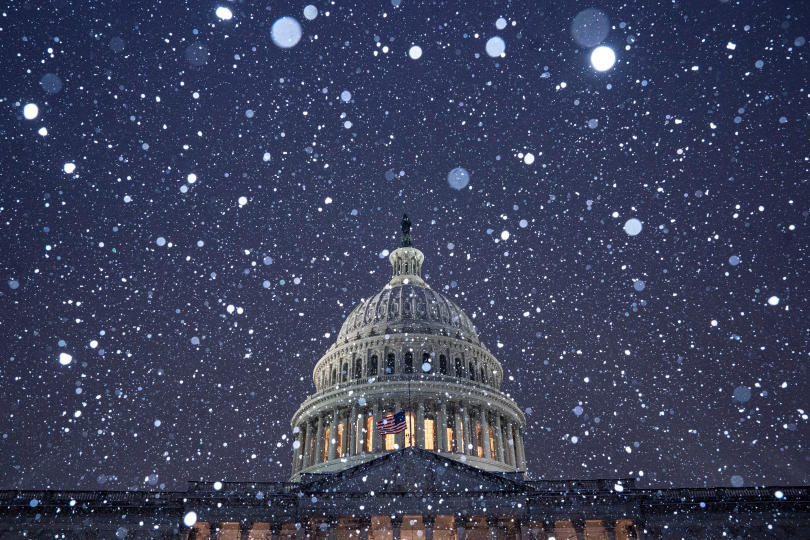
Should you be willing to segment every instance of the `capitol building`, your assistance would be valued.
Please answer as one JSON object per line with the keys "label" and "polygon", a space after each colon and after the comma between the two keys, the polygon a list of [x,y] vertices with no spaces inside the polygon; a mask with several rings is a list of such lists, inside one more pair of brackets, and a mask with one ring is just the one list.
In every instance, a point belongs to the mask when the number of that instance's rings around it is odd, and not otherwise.
{"label": "capitol building", "polygon": [[810,486],[658,489],[637,487],[633,478],[587,479],[536,478],[530,475],[523,443],[527,427],[521,407],[501,391],[503,368],[479,337],[469,317],[451,300],[423,280],[424,253],[414,246],[408,217],[402,217],[400,246],[390,253],[391,277],[376,293],[360,302],[347,316],[336,339],[313,367],[314,392],[301,404],[291,421],[293,440],[289,481],[273,482],[191,482],[185,491],[8,490],[0,492],[0,540],[24,538],[104,539],[265,540],[580,540],[770,538],[810,538]]}
{"label": "capitol building", "polygon": [[[292,421],[295,436],[292,480],[298,480],[304,474],[342,471],[395,450],[411,447],[432,451],[446,457],[486,471],[507,472],[524,472],[526,468],[524,446],[525,416],[513,400],[500,392],[503,373],[500,363],[480,341],[471,321],[457,305],[441,293],[433,290],[420,276],[425,254],[413,247],[407,217],[403,221],[402,245],[391,253],[392,278],[378,293],[360,303],[347,317],[334,343],[315,366],[313,374],[316,392],[302,404]],[[403,433],[379,436],[375,426],[380,418],[401,410],[406,410],[406,427]]]}

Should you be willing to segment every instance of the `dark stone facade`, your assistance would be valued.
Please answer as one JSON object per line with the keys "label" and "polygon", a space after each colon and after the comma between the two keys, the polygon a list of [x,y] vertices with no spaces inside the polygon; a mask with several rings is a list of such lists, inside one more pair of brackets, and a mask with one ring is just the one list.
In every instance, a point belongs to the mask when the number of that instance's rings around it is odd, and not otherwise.
{"label": "dark stone facade", "polygon": [[25,538],[166,538],[284,540],[565,540],[624,540],[630,538],[702,539],[733,538],[810,538],[810,487],[636,489],[633,479],[583,480],[526,480],[522,474],[484,471],[428,451],[410,447],[337,473],[303,475],[300,482],[237,483],[191,482],[186,492],[104,491],[0,491],[0,539]]}

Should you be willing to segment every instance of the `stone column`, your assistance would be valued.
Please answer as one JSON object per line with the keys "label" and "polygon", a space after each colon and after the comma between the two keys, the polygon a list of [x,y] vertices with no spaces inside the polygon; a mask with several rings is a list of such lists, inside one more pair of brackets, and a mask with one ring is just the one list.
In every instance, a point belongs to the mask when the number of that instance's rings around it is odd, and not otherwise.
{"label": "stone column", "polygon": [[435,520],[435,516],[422,516],[422,519],[424,527],[424,540],[433,540],[433,529]]}
{"label": "stone column", "polygon": [[463,407],[462,416],[463,426],[464,424],[463,433],[463,447],[464,451],[462,453],[469,455],[473,455],[474,449],[472,443],[475,437],[473,425],[472,427],[471,424],[468,406],[466,403]]}
{"label": "stone column", "polygon": [[328,453],[328,460],[334,460],[337,456],[337,445],[338,435],[337,437],[339,411],[336,409],[332,411],[329,430]]}
{"label": "stone column", "polygon": [[[298,432],[295,436],[293,445],[294,447],[293,463],[292,468],[293,473],[297,472],[301,467],[301,460],[303,453],[304,435],[303,428],[300,424],[297,426]],[[295,447],[295,442],[299,443],[297,447]]]}
{"label": "stone column", "polygon": [[439,405],[439,409],[437,421],[438,426],[437,441],[437,447],[440,452],[447,452],[447,417],[446,404],[442,401]]}
{"label": "stone column", "polygon": [[506,431],[508,439],[507,442],[507,448],[510,462],[509,462],[511,466],[517,467],[514,441],[512,436],[514,431],[513,429],[513,425],[510,421],[506,427]]}
{"label": "stone column", "polygon": [[393,540],[401,540],[401,531],[402,519],[403,519],[401,515],[397,515],[391,518],[393,536]]}
{"label": "stone column", "polygon": [[481,414],[481,420],[482,438],[484,458],[487,459],[491,459],[490,431],[489,427],[488,416],[487,410],[482,406],[480,410]]}
{"label": "stone column", "polygon": [[495,426],[494,430],[496,449],[496,460],[501,463],[505,462],[503,439],[502,427],[500,414],[495,415]]}
{"label": "stone column", "polygon": [[526,462],[524,442],[523,431],[519,426],[516,426],[516,449],[517,449],[519,458],[518,459],[519,469],[526,470],[527,467]]}
{"label": "stone column", "polygon": [[465,521],[465,517],[460,515],[454,515],[454,525],[457,531],[456,540],[465,540],[465,528],[466,524]]}
{"label": "stone column", "polygon": [[508,465],[513,465],[510,461],[510,448],[508,434],[508,425],[506,419],[503,419],[502,424],[503,449],[504,459],[504,463]]}
{"label": "stone column", "polygon": [[460,440],[459,436],[460,430],[466,433],[466,429],[462,426],[462,416],[459,409],[460,408],[458,403],[455,404],[454,419],[454,427],[453,438],[454,448],[451,450],[457,453],[464,453],[463,436]]}
{"label": "stone column", "polygon": [[317,442],[318,422],[318,417],[312,419],[310,433],[311,433],[310,442],[310,455],[309,457],[310,465],[314,465],[316,462]]}
{"label": "stone column", "polygon": [[518,428],[516,423],[510,423],[510,429],[509,433],[513,442],[514,461],[514,465],[516,469],[520,469],[520,455],[518,435]]}
{"label": "stone column", "polygon": [[306,468],[310,465],[312,448],[312,441],[313,431],[311,427],[311,422],[308,418],[305,422],[305,429],[304,446],[301,467],[300,465],[300,469]]}
{"label": "stone column", "polygon": [[357,455],[357,442],[358,420],[357,404],[353,404],[349,414],[349,434],[348,438],[349,446],[348,456],[353,456]]}
{"label": "stone column", "polygon": [[317,424],[316,436],[313,442],[314,446],[315,463],[316,464],[323,462],[324,438],[324,423],[325,418],[323,413],[318,415]]}
{"label": "stone column", "polygon": [[348,410],[344,410],[341,414],[339,421],[340,423],[337,434],[343,433],[339,441],[338,453],[339,457],[347,458],[348,444],[348,438],[349,432],[348,427],[349,421],[348,419],[350,414]]}
{"label": "stone column", "polygon": [[423,449],[426,448],[425,437],[425,431],[424,427],[425,421],[425,406],[423,401],[419,400],[415,417],[416,427],[415,431],[416,435],[416,446]]}
{"label": "stone column", "polygon": [[380,420],[381,414],[381,405],[379,400],[375,400],[373,407],[372,431],[371,435],[372,439],[372,451],[376,453],[380,452],[382,448],[382,437],[379,435],[376,424]]}
{"label": "stone column", "polygon": [[[405,432],[395,434],[395,443],[399,449],[404,448]],[[400,401],[395,401],[394,409],[393,413],[395,414],[402,410]],[[393,540],[399,540],[397,537]],[[407,411],[406,413],[406,421],[407,419]]]}

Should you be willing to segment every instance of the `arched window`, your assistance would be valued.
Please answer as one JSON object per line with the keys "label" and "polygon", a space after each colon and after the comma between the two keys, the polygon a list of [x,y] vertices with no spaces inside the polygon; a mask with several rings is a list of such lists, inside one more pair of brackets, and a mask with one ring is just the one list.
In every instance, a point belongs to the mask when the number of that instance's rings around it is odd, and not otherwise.
{"label": "arched window", "polygon": [[377,357],[378,356],[374,355],[370,358],[367,369],[367,376],[376,376],[377,374]]}
{"label": "arched window", "polygon": [[471,361],[469,364],[469,375],[471,380],[475,380],[476,378],[476,373],[474,364]]}
{"label": "arched window", "polygon": [[432,372],[432,359],[430,353],[424,352],[423,354],[421,370],[425,373],[429,373]]}
{"label": "arched window", "polygon": [[413,355],[412,351],[406,351],[404,355],[403,373],[413,373]]}
{"label": "arched window", "polygon": [[456,358],[455,361],[455,376],[460,378],[463,377],[463,366],[462,361],[460,358]]}
{"label": "arched window", "polygon": [[446,357],[444,355],[440,355],[439,366],[440,370],[440,374],[445,375],[449,374],[448,373],[448,369]]}
{"label": "arched window", "polygon": [[341,382],[346,382],[347,380],[348,375],[349,367],[348,363],[344,363],[342,368],[341,375]]}
{"label": "arched window", "polygon": [[393,374],[395,371],[395,353],[388,353],[386,360],[385,374]]}
{"label": "arched window", "polygon": [[354,377],[355,379],[359,379],[362,375],[362,360],[359,358],[355,359]]}

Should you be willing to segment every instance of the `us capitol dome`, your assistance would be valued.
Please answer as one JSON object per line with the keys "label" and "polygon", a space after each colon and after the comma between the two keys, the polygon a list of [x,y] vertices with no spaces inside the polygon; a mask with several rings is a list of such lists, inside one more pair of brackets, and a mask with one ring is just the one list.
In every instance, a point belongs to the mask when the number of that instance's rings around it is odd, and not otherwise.
{"label": "us capitol dome", "polygon": [[[303,403],[292,418],[294,441],[292,481],[300,480],[302,474],[335,472],[347,469],[385,454],[411,446],[434,452],[484,470],[506,472],[526,472],[524,445],[525,416],[515,402],[500,391],[503,375],[501,364],[480,340],[471,321],[458,305],[426,283],[420,275],[425,255],[412,245],[409,220],[406,214],[402,221],[401,245],[388,256],[393,269],[391,279],[378,293],[360,302],[346,318],[336,340],[316,364],[312,374],[316,391]],[[377,431],[378,420],[404,410],[407,425],[403,433],[380,435]]]}

